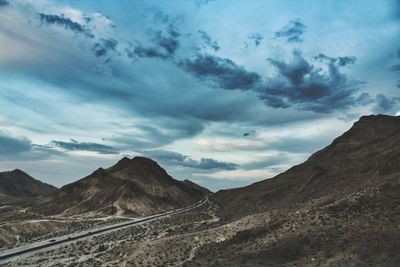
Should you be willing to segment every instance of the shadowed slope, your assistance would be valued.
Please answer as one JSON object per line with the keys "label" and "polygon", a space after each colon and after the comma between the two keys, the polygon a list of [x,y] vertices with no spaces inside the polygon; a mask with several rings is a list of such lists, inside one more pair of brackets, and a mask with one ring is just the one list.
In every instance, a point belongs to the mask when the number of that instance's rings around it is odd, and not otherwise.
{"label": "shadowed slope", "polygon": [[58,188],[51,185],[47,184],[35,179],[19,169],[15,169],[15,170],[7,172],[0,172],[0,200],[6,201],[32,197],[38,196],[47,193]]}

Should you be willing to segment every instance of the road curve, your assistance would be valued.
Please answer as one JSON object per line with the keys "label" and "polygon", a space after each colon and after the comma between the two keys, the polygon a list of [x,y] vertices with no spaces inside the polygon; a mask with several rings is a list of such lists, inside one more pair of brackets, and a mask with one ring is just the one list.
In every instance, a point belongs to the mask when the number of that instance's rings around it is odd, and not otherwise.
{"label": "road curve", "polygon": [[68,235],[37,242],[30,244],[6,250],[0,252],[0,263],[4,263],[9,261],[13,258],[17,258],[17,256],[21,256],[28,253],[32,256],[32,252],[38,251],[47,248],[54,247],[61,244],[70,242],[86,238],[91,236],[108,233],[119,229],[131,226],[140,224],[162,218],[172,215],[184,212],[198,207],[202,205],[208,201],[208,197],[206,197],[198,202],[187,207],[182,208],[166,212],[145,217],[131,221],[127,222],[119,223],[93,229],[88,229],[83,232],[76,234],[72,234]]}

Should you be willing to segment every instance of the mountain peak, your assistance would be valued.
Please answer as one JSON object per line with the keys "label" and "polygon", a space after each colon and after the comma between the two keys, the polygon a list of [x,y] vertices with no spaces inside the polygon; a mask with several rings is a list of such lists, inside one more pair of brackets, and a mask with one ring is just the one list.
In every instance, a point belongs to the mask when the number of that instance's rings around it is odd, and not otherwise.
{"label": "mountain peak", "polygon": [[380,115],[373,115],[363,116],[346,132],[341,136],[337,138],[333,141],[333,145],[347,145],[350,143],[354,145],[360,145],[364,143],[367,143],[373,140],[383,139],[392,136],[392,135],[400,132],[400,116],[393,116],[378,114]]}
{"label": "mountain peak", "polygon": [[378,126],[383,124],[390,125],[398,125],[400,121],[400,116],[393,116],[381,114],[376,114],[378,115],[369,115],[363,116],[354,124],[367,124],[371,126]]}
{"label": "mountain peak", "polygon": [[157,162],[156,162],[153,160],[152,159],[140,156],[136,156],[130,161],[144,164],[149,164],[154,165],[154,164],[158,165]]}
{"label": "mountain peak", "polygon": [[[148,158],[142,157],[135,157],[131,159],[124,157],[111,167],[107,169],[99,168],[90,175],[73,183],[66,185],[42,201],[32,208],[36,212],[50,214],[57,214],[62,213],[71,214],[75,214],[94,211],[98,212],[123,214],[124,213],[147,214],[184,206],[191,204],[199,200],[210,192],[209,191],[193,183],[184,182],[176,180],[172,177],[160,166],[154,161]],[[61,207],[58,203],[62,203]]]}
{"label": "mountain peak", "polygon": [[20,174],[27,175],[25,172],[17,168],[13,170],[12,169],[11,173],[16,174]]}
{"label": "mountain peak", "polygon": [[47,193],[56,189],[56,187],[47,184],[35,179],[23,171],[19,169],[15,169],[11,171],[0,172],[0,195],[19,198],[32,197]]}
{"label": "mountain peak", "polygon": [[121,170],[129,167],[148,166],[161,168],[156,162],[151,159],[145,157],[137,156],[131,159],[127,157],[125,157],[120,160],[114,165],[108,169],[111,172],[113,172]]}

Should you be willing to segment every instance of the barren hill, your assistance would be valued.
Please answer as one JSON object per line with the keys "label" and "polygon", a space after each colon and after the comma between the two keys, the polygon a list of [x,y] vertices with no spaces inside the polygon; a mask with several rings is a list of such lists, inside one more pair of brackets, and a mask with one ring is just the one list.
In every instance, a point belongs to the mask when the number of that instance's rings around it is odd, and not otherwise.
{"label": "barren hill", "polygon": [[303,205],[307,201],[320,198],[329,199],[338,199],[369,186],[378,187],[385,184],[392,184],[399,187],[400,169],[400,116],[395,117],[383,115],[363,116],[351,129],[333,141],[330,145],[314,154],[306,161],[271,179],[266,180],[241,188],[219,191],[212,197],[215,201],[224,207],[224,211],[233,216],[259,211],[263,211],[278,208],[294,207]]}
{"label": "barren hill", "polygon": [[220,191],[213,195],[211,200],[218,204],[220,221],[229,231],[220,242],[212,242],[200,247],[188,266],[342,266],[400,266],[400,233],[398,228],[400,217],[400,117],[376,115],[362,117],[351,129],[333,141],[330,145],[314,154],[306,161],[275,177],[241,188]]}
{"label": "barren hill", "polygon": [[14,169],[16,170],[5,172],[0,172],[0,201],[4,201],[13,200],[38,196],[47,193],[58,188],[51,185],[47,184],[35,179],[19,169]]}
{"label": "barren hill", "polygon": [[181,207],[191,204],[203,198],[203,197],[210,192],[206,189],[190,183],[176,180],[169,176],[164,169],[159,166],[156,162],[150,159],[142,157],[136,157],[132,159],[126,158],[121,159],[117,164],[107,169],[100,168],[88,176],[73,183],[64,186],[58,190],[42,198],[39,198],[32,208],[33,211],[47,215],[54,214],[76,214],[88,212],[111,214],[131,214],[144,215]]}

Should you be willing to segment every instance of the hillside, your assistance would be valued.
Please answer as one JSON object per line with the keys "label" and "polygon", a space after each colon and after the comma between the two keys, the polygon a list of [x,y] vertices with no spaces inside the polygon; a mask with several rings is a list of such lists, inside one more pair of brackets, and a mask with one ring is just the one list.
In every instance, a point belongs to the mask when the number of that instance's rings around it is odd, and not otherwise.
{"label": "hillside", "polygon": [[202,236],[210,236],[210,231],[226,232],[216,241],[203,244],[187,266],[377,266],[400,266],[400,235],[398,227],[400,214],[400,117],[377,115],[362,117],[351,129],[333,141],[330,145],[314,154],[306,161],[275,177],[241,188],[219,191],[210,198],[219,208],[220,226],[206,231]]}
{"label": "hillside", "polygon": [[377,187],[389,183],[396,183],[400,173],[400,116],[395,117],[383,115],[363,116],[349,131],[333,141],[330,145],[314,154],[302,164],[295,166],[271,179],[266,180],[241,188],[219,191],[213,196],[213,200],[221,205],[228,216],[237,216],[258,211],[264,211],[278,208],[297,207],[302,206],[305,202],[315,199],[336,200],[369,186]]}
{"label": "hillside", "polygon": [[73,183],[64,186],[58,190],[44,197],[38,199],[31,210],[39,213],[48,215],[57,214],[77,214],[91,212],[97,214],[101,213],[106,214],[124,214],[143,215],[155,213],[188,205],[198,201],[210,192],[206,189],[191,183],[176,180],[169,176],[164,169],[159,166],[156,162],[150,159],[142,157],[136,157],[132,159],[123,158],[115,165],[107,169],[100,168],[88,176]]}
{"label": "hillside", "polygon": [[15,200],[34,197],[47,193],[58,188],[51,185],[47,184],[35,179],[19,169],[14,169],[16,170],[5,172],[0,172],[0,201],[6,201]]}

